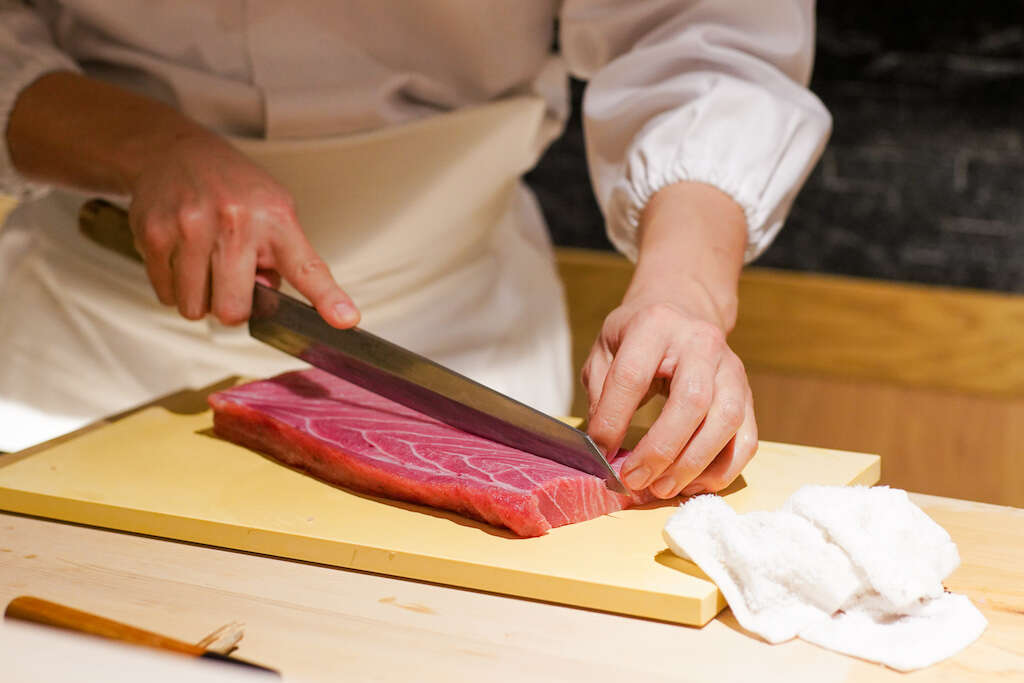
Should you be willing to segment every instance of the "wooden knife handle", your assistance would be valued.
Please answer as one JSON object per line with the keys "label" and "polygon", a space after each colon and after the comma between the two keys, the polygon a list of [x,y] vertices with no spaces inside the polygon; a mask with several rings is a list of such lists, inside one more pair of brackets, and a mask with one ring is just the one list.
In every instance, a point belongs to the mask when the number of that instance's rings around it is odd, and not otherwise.
{"label": "wooden knife handle", "polygon": [[5,618],[14,619],[41,624],[126,642],[198,657],[204,654],[205,650],[195,645],[164,636],[86,612],[30,596],[20,596],[11,601],[5,610]]}
{"label": "wooden knife handle", "polygon": [[110,202],[100,199],[94,199],[86,202],[80,209],[78,218],[80,231],[92,241],[125,257],[142,262],[142,257],[135,248],[127,212]]}

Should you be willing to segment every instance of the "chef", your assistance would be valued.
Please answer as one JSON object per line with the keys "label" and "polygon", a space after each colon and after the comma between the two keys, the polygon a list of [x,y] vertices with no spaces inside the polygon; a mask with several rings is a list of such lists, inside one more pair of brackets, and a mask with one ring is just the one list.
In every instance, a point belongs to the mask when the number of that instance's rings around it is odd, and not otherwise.
{"label": "chef", "polygon": [[[360,325],[549,413],[565,414],[572,390],[567,319],[546,230],[535,199],[521,180],[567,118],[567,73],[589,80],[583,114],[591,176],[612,243],[637,264],[628,293],[606,320],[584,368],[592,437],[608,452],[615,452],[637,407],[655,391],[667,393],[665,408],[622,469],[626,485],[664,497],[722,489],[734,479],[756,450],[756,427],[745,369],[725,341],[736,319],[738,271],[770,243],[827,138],[831,118],[805,86],[812,64],[814,12],[812,0],[426,0],[352,0],[156,2],[149,0],[0,0],[0,190],[21,200],[0,235],[0,451],[17,450],[183,386],[202,386],[230,374],[261,376],[296,367],[293,359],[249,339],[244,332],[254,280],[283,285],[309,300],[328,323],[339,328]],[[144,266],[92,242],[76,230],[77,209],[96,195],[123,202]]]}

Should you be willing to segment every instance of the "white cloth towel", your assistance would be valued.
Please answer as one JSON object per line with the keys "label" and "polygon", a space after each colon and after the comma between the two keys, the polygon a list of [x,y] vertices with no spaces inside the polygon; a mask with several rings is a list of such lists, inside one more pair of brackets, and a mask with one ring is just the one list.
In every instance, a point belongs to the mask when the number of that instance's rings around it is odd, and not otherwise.
{"label": "white cloth towel", "polygon": [[881,487],[805,486],[791,496],[779,511],[738,514],[719,496],[702,495],[686,501],[664,527],[664,536],[673,553],[696,563],[719,587],[740,624],[773,644],[798,637],[826,648],[880,663],[903,672],[923,668],[953,655],[981,636],[988,622],[965,596],[945,592],[942,582],[959,564],[959,555],[950,535],[910,501],[905,491]]}

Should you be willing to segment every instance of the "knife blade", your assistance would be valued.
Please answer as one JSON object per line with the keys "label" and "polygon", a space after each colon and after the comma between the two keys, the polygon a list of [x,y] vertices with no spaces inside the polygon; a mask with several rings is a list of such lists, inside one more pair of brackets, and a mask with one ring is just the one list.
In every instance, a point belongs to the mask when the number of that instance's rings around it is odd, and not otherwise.
{"label": "knife blade", "polygon": [[[293,298],[257,283],[254,291],[253,312],[249,322],[249,333],[255,338],[346,380],[465,431],[557,462],[604,479],[609,489],[623,494],[627,490],[598,447],[585,433],[417,354],[360,329],[338,330],[326,324],[313,308]],[[98,198],[84,204],[78,214],[81,232],[98,244],[139,262],[143,260],[134,247],[126,211]]]}
{"label": "knife blade", "polygon": [[352,383],[462,430],[557,462],[604,479],[608,488],[619,493],[628,492],[600,450],[588,435],[548,415],[470,379],[429,359],[359,328],[340,330],[329,326],[311,306],[257,282],[248,329],[252,337]]}

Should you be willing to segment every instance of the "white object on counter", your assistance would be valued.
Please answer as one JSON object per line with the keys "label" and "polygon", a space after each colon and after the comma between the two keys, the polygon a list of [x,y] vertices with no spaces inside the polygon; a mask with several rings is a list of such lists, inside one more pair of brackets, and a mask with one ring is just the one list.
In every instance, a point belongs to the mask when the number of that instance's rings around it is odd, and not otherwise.
{"label": "white object on counter", "polygon": [[719,587],[740,624],[773,644],[798,637],[821,646],[906,671],[925,667],[954,655],[980,636],[988,622],[965,596],[946,593],[941,582],[959,565],[959,554],[949,534],[909,501],[905,491],[887,488],[806,486],[793,494],[779,511],[738,514],[719,496],[705,495],[686,501],[664,527],[664,537],[674,553],[697,564]]}

